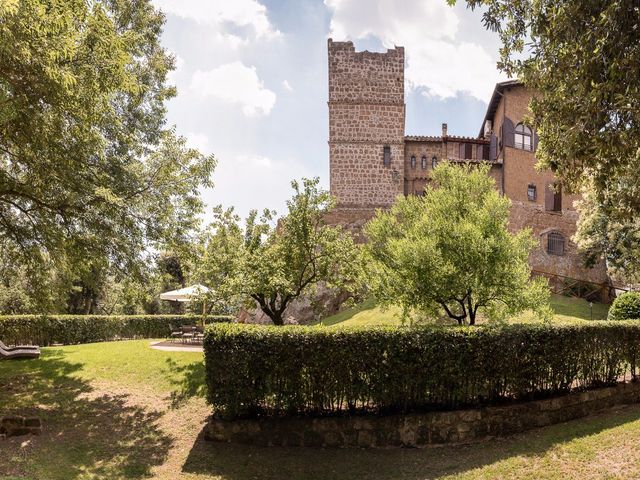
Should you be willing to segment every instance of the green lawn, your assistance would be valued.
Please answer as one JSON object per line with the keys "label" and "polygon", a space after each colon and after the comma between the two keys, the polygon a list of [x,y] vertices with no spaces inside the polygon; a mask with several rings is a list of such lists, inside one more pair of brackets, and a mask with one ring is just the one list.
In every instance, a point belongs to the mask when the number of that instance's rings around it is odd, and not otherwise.
{"label": "green lawn", "polygon": [[[385,311],[374,304],[373,300],[369,299],[353,308],[345,310],[317,322],[327,326],[384,325],[401,325],[400,308],[391,308]],[[588,302],[582,299],[555,295],[551,295],[551,306],[555,313],[554,320],[559,323],[566,323],[578,321],[601,320],[606,318],[609,305],[594,303],[592,314]],[[531,313],[526,312],[512,321],[526,323],[536,321]]]}
{"label": "green lawn", "polygon": [[640,478],[640,405],[625,407],[598,416],[536,430],[523,435],[466,445],[419,449],[344,450],[300,448],[264,448],[204,442],[201,432],[210,410],[202,397],[202,354],[187,352],[161,352],[149,348],[149,341],[124,341],[44,349],[40,360],[10,361],[0,363],[0,412],[39,415],[45,424],[42,436],[10,438],[0,442],[0,478],[33,479],[43,480],[140,478],[181,479],[273,479],[306,480],[363,478],[368,479],[557,479]]}

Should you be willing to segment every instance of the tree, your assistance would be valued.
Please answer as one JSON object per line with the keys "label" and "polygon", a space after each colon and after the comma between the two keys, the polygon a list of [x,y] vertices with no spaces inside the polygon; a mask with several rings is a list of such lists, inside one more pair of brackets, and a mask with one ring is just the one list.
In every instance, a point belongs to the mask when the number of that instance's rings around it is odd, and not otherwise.
{"label": "tree", "polygon": [[475,324],[478,313],[483,312],[490,318],[499,318],[531,308],[542,313],[548,301],[548,289],[542,279],[531,281],[528,257],[535,243],[528,229],[512,235],[508,230],[508,222],[510,201],[496,190],[487,165],[466,167],[444,163],[433,171],[432,179],[434,183],[426,189],[424,196],[400,197],[389,211],[381,211],[366,225],[365,232],[368,241],[365,250],[368,286],[382,306],[399,305],[407,316],[413,310],[434,316],[445,315],[461,324]]}
{"label": "tree", "polygon": [[640,264],[638,257],[640,250],[640,219],[636,218],[628,219],[612,213],[612,208],[597,198],[593,190],[586,188],[581,200],[576,204],[579,215],[576,234],[574,236],[574,240],[583,253],[587,265],[591,266],[604,257],[610,275],[617,281],[636,284],[640,283]]}
{"label": "tree", "polygon": [[500,68],[512,76],[516,76],[537,93],[531,103],[531,122],[538,131],[540,142],[536,155],[542,167],[550,168],[559,176],[566,191],[577,193],[585,184],[592,185],[594,194],[608,214],[615,214],[627,220],[636,218],[640,212],[640,177],[637,173],[640,166],[640,4],[634,0],[467,0],[468,6],[484,8],[483,21],[486,28],[498,32],[502,42]]}
{"label": "tree", "polygon": [[354,286],[357,276],[358,252],[351,237],[340,228],[325,224],[324,216],[333,207],[333,201],[329,193],[320,189],[318,178],[291,182],[295,193],[287,203],[288,213],[274,225],[274,212],[266,210],[259,219],[256,211],[251,211],[244,228],[240,226],[238,217],[230,210],[217,209],[211,232],[207,240],[201,270],[204,282],[212,287],[218,298],[236,298],[240,301],[256,304],[277,325],[283,325],[287,308],[294,299],[306,294],[312,294],[318,282],[326,282],[330,287],[347,288]]}
{"label": "tree", "polygon": [[210,175],[215,165],[215,159],[188,148],[172,129],[165,127],[165,101],[176,93],[166,82],[167,73],[173,68],[173,58],[159,45],[163,16],[146,0],[132,2],[127,0],[25,0],[0,2],[0,235],[20,253],[24,263],[53,262],[79,268],[90,258],[106,259],[111,270],[132,271],[139,263],[150,245],[189,235],[202,208],[199,192],[200,186],[210,186]]}

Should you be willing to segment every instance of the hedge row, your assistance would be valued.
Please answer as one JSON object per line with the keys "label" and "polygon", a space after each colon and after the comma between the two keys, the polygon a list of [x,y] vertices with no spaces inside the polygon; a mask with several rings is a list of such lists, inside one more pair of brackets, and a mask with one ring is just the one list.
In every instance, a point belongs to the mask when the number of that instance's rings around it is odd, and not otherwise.
{"label": "hedge row", "polygon": [[[14,315],[12,316],[0,316],[0,340],[7,344],[16,344],[29,343],[45,346],[55,343],[70,344],[86,343],[111,340],[119,338],[163,338],[169,336],[171,329],[186,324],[194,324],[202,320],[202,316],[184,315],[117,315],[113,316],[95,315]],[[233,317],[221,316],[207,316],[206,323],[223,322],[230,322]]]}
{"label": "hedge row", "polygon": [[404,412],[494,404],[561,394],[576,388],[583,389],[615,384],[626,374],[636,377],[636,369],[640,355],[640,325],[636,322],[599,322],[594,324],[562,326],[542,325],[514,325],[498,327],[436,328],[413,328],[391,327],[338,329],[311,327],[271,327],[234,324],[210,326],[207,330],[204,343],[208,399],[217,414],[227,417],[270,415],[321,415],[366,412]]}

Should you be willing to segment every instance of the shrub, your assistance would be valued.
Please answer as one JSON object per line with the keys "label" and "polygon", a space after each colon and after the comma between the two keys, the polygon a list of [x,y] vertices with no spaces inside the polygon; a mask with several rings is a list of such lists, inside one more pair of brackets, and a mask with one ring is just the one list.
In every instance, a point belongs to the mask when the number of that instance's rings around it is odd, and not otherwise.
{"label": "shrub", "polygon": [[625,292],[616,298],[612,304],[608,314],[608,320],[615,320],[640,319],[640,292]]}
{"label": "shrub", "polygon": [[637,358],[640,353],[640,325],[628,322],[599,322],[595,324],[558,326],[548,325],[512,325],[472,328],[419,327],[415,328],[391,327],[337,329],[295,326],[284,328],[234,324],[208,326],[204,343],[208,401],[213,405],[215,413],[227,417],[267,415],[320,415],[368,412],[405,412],[502,403],[507,401],[538,398],[567,392],[574,388],[587,388],[615,384],[624,373],[631,373],[635,379]]}
{"label": "shrub", "polygon": [[[44,346],[55,343],[70,344],[86,343],[112,340],[118,338],[162,338],[168,336],[172,327],[178,327],[182,324],[191,324],[200,321],[202,317],[198,316],[172,315],[124,315],[114,316],[92,315],[16,315],[12,316],[0,316],[0,340],[8,344],[32,343]],[[230,322],[233,317],[223,316],[206,317],[207,323],[222,322]]]}

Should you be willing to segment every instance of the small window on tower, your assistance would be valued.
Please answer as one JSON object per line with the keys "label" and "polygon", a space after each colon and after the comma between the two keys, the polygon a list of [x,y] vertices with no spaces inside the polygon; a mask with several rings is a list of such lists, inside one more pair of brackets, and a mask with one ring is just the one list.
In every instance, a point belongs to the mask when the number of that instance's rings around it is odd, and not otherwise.
{"label": "small window on tower", "polygon": [[416,158],[415,156],[411,156],[410,163],[411,161],[411,168],[414,169],[416,168]]}
{"label": "small window on tower", "polygon": [[391,150],[390,146],[384,146],[383,149],[383,164],[386,166],[390,166],[391,162]]}
{"label": "small window on tower", "polygon": [[422,156],[421,161],[421,166],[423,170],[427,168],[427,160],[426,156]]}
{"label": "small window on tower", "polygon": [[433,156],[432,159],[432,169],[434,169],[436,168],[438,164],[438,160],[436,156]]}
{"label": "small window on tower", "polygon": [[532,184],[529,184],[528,187],[527,192],[528,200],[533,202],[536,201],[537,197],[537,192],[536,185]]}

